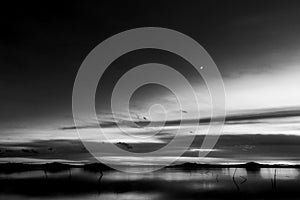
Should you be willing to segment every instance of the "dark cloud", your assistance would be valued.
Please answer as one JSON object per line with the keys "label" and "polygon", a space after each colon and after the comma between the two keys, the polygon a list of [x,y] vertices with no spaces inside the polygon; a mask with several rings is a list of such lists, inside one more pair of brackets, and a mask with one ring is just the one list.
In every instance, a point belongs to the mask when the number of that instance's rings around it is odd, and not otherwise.
{"label": "dark cloud", "polygon": [[[222,135],[214,148],[216,150],[209,153],[208,158],[213,158],[220,161],[229,161],[246,162],[251,161],[264,162],[285,161],[293,163],[299,163],[300,153],[299,149],[300,139],[298,136],[277,135]],[[40,141],[36,141],[21,143],[4,143],[0,145],[2,162],[6,158],[10,159],[14,157],[21,158],[51,160],[65,160],[81,162],[95,162],[95,160],[84,147],[80,140],[58,140]],[[165,144],[161,143],[125,143],[121,142],[116,144],[128,151],[140,153],[143,152],[150,152],[156,149],[162,148]],[[205,136],[197,136],[190,147],[191,150],[200,148]],[[198,151],[187,151],[182,155],[184,156],[193,158],[198,156]],[[95,143],[95,145],[104,145],[100,143]],[[180,146],[179,149],[172,149],[175,151],[180,150]],[[194,137],[192,136],[182,136],[185,137]],[[26,148],[26,152],[22,151]]]}
{"label": "dark cloud", "polygon": [[[238,114],[228,114],[225,118],[225,125],[251,124],[268,123],[268,119],[281,119],[295,117],[300,117],[300,108],[288,108],[290,109],[282,108],[278,108],[276,109],[269,109],[253,111],[245,111]],[[61,130],[73,130],[78,129],[99,128],[99,124],[103,128],[116,128],[118,125],[141,129],[146,126],[151,122],[148,120],[144,120],[137,118],[133,121],[125,120],[121,118],[110,118],[103,121],[100,119],[98,123],[96,122],[78,126],[67,126],[59,128]],[[182,125],[182,126],[190,124],[197,122],[201,125],[202,124],[207,124],[212,120],[216,122],[221,119],[217,118],[212,119],[210,118],[203,118],[199,119],[195,119],[181,120],[179,119],[166,121],[163,126],[173,126]],[[162,125],[162,121],[153,121],[152,123],[153,127]],[[168,133],[160,133],[160,135],[170,134]],[[288,121],[283,123],[289,123]]]}

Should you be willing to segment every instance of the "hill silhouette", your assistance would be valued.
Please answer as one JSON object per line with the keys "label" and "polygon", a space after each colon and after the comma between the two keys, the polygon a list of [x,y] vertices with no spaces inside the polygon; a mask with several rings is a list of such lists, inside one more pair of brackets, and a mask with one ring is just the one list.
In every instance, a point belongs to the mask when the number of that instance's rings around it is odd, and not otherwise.
{"label": "hill silhouette", "polygon": [[94,172],[100,172],[108,170],[111,170],[111,168],[101,163],[82,164],[82,165],[69,164],[56,162],[51,162],[53,163],[35,164],[15,163],[1,163],[0,166],[0,173],[10,174],[11,173],[17,173],[29,171],[40,170],[55,173],[63,171],[66,171],[73,168],[81,168],[87,171]]}
{"label": "hill silhouette", "polygon": [[252,169],[269,168],[300,168],[300,165],[291,165],[273,164],[262,164],[255,162],[247,162],[249,163],[239,164],[210,164],[192,163],[185,163],[178,165],[174,165],[168,166],[168,168],[172,168],[191,169],[212,168],[245,168],[250,170]]}

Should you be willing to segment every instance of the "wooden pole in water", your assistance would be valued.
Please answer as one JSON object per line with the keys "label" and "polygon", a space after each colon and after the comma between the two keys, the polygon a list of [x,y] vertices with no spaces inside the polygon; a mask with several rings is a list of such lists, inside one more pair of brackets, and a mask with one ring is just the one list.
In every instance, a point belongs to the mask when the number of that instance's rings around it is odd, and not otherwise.
{"label": "wooden pole in water", "polygon": [[238,191],[240,191],[240,189],[238,185],[235,180],[235,176],[237,169],[236,167],[232,178],[232,179]]}

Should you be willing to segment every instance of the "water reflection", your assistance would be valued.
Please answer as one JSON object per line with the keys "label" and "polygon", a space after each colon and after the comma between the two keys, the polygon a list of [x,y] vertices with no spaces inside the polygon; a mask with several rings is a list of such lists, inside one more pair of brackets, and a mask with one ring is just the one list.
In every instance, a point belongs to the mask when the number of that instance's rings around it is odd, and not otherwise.
{"label": "water reflection", "polygon": [[260,170],[260,174],[262,178],[267,179],[273,179],[275,176],[278,179],[282,180],[289,179],[297,179],[298,175],[299,175],[299,171],[297,169],[289,168],[280,168],[276,169],[272,168],[263,168]]}
{"label": "water reflection", "polygon": [[[187,170],[181,169],[165,169],[153,173],[141,174],[131,174],[114,171],[105,171],[102,176],[96,172],[87,171],[82,169],[73,169],[69,171],[61,172],[48,172],[46,177],[44,171],[36,171],[8,174],[0,174],[0,199],[26,199],[30,198],[45,199],[103,199],[107,200],[114,199],[170,199],[174,200],[179,199],[240,199],[242,195],[244,199],[291,199],[296,197],[300,197],[300,192],[297,186],[300,185],[299,170],[291,168],[274,169],[264,168],[257,170],[251,170],[243,168],[214,168],[210,169]],[[276,173],[276,180],[280,181],[275,188],[274,176]]]}

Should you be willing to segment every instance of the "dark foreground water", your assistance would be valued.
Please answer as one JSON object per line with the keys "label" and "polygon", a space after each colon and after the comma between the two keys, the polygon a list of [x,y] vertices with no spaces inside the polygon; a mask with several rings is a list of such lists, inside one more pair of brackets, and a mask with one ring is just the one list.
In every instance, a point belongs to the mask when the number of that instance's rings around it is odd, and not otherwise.
{"label": "dark foreground water", "polygon": [[267,168],[252,170],[247,170],[243,168],[228,168],[191,170],[179,169],[164,169],[153,173],[143,174],[130,174],[114,171],[108,171],[104,172],[102,178],[100,173],[95,173],[81,169],[76,168],[57,173],[53,173],[41,171],[35,171],[7,174],[0,174],[0,199],[87,199],[101,199],[105,200],[116,199],[140,200],[147,199],[162,199],[166,200],[170,199],[174,200],[179,199],[300,199],[300,180],[299,169],[288,168],[276,169]]}

